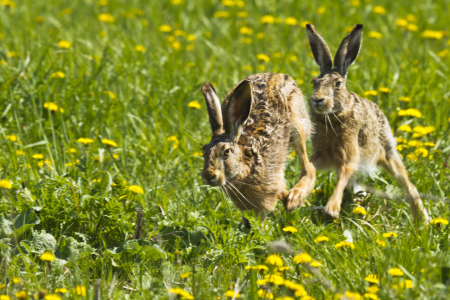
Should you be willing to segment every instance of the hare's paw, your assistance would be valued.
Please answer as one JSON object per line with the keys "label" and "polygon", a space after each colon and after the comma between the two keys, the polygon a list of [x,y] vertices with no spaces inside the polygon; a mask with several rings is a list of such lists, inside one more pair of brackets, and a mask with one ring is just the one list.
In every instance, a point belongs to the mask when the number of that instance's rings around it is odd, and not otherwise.
{"label": "hare's paw", "polygon": [[325,216],[326,218],[331,219],[338,219],[339,217],[340,207],[340,203],[336,201],[332,201],[330,198],[330,200],[325,207],[325,212],[324,210]]}
{"label": "hare's paw", "polygon": [[285,200],[284,204],[287,211],[289,212],[298,207],[302,206],[314,187],[315,182],[315,178],[311,179],[306,176],[304,176],[296,185],[293,189],[290,190],[288,195]]}

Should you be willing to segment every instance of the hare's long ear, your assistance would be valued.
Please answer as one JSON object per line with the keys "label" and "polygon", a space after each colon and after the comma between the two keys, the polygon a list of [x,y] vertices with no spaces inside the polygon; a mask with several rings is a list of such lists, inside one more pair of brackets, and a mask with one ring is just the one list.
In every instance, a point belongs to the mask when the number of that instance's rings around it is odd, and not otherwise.
{"label": "hare's long ear", "polygon": [[350,34],[345,37],[341,43],[337,52],[334,59],[334,68],[344,77],[346,76],[348,67],[353,64],[358,56],[361,46],[362,42],[363,30],[363,25],[359,24],[355,25]]}
{"label": "hare's long ear", "polygon": [[332,69],[332,58],[331,53],[328,46],[324,40],[315,30],[314,26],[311,23],[306,25],[308,39],[314,57],[316,62],[320,67],[322,75],[324,74]]}
{"label": "hare's long ear", "polygon": [[251,84],[248,80],[244,80],[236,87],[230,99],[227,114],[228,114],[227,121],[230,124],[226,124],[228,133],[230,135],[230,139],[237,141],[239,138],[242,131],[242,125],[247,119],[249,117],[252,105],[252,89]]}
{"label": "hare's long ear", "polygon": [[210,123],[213,135],[218,135],[224,133],[223,126],[222,112],[221,110],[220,101],[218,97],[212,84],[207,82],[202,86],[201,90],[205,99],[206,104]]}

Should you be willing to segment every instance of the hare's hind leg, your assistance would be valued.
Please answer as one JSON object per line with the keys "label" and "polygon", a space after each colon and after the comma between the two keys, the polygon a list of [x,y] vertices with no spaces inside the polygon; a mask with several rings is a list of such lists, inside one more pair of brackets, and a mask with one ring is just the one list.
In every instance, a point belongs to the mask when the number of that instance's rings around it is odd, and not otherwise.
{"label": "hare's hind leg", "polygon": [[296,208],[302,205],[311,192],[315,185],[316,177],[316,172],[315,168],[308,158],[307,153],[306,145],[305,143],[307,135],[302,122],[301,118],[298,114],[292,113],[292,122],[294,126],[294,131],[291,138],[291,142],[300,160],[302,169],[298,183],[288,192],[284,200],[284,204],[287,211],[291,211]]}
{"label": "hare's hind leg", "polygon": [[381,161],[380,164],[398,183],[405,191],[407,195],[406,199],[410,205],[413,215],[416,221],[421,221],[421,213],[425,224],[429,221],[428,213],[424,210],[422,200],[421,202],[420,196],[415,186],[408,179],[406,170],[402,161],[400,157],[396,152],[393,155],[385,160]]}

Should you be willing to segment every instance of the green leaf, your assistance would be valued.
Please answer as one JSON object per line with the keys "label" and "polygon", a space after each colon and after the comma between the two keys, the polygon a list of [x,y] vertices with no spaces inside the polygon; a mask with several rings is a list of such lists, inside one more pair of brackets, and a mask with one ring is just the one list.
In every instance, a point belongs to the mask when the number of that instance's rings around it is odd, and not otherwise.
{"label": "green leaf", "polygon": [[19,236],[34,226],[40,223],[40,220],[33,210],[29,209],[20,213],[19,215],[16,219],[14,223],[14,230],[15,234]]}
{"label": "green leaf", "polygon": [[4,215],[0,213],[0,237],[4,236],[8,236],[8,235],[12,234],[12,232],[11,225],[12,225],[11,221],[10,221],[4,217]]}
{"label": "green leaf", "polygon": [[56,249],[56,241],[54,237],[50,234],[49,234],[44,231],[39,232],[41,233],[34,232],[33,235],[32,244],[35,250],[39,255],[43,253],[44,251],[49,250],[53,251],[53,253]]}

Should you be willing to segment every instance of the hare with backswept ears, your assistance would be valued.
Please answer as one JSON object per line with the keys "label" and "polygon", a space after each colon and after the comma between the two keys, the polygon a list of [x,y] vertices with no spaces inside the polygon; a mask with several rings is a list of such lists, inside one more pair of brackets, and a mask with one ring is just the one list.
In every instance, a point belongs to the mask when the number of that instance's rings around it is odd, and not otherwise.
{"label": "hare with backswept ears", "polygon": [[[201,175],[205,183],[214,186],[220,186],[228,195],[240,210],[252,210],[261,215],[261,221],[265,220],[265,213],[273,210],[278,200],[282,200],[288,211],[300,206],[313,189],[315,182],[315,169],[308,159],[305,141],[311,130],[311,123],[307,113],[302,93],[292,78],[287,75],[266,73],[249,76],[234,87],[227,95],[221,106],[213,87],[209,82],[203,85],[202,90],[206,103],[212,134],[211,142],[203,147],[204,167]],[[299,181],[292,190],[287,191],[284,176],[285,161],[290,145],[292,145],[300,159],[302,170]]]}
{"label": "hare with backswept ears", "polygon": [[316,62],[320,67],[321,73],[319,77],[313,79],[314,90],[309,102],[311,107],[311,117],[316,129],[312,136],[313,153],[311,161],[317,169],[333,169],[337,171],[338,179],[335,189],[325,208],[325,214],[332,218],[338,218],[344,189],[348,185],[352,186],[355,192],[362,189],[356,184],[356,175],[360,172],[373,174],[379,165],[386,170],[404,189],[414,217],[416,221],[420,220],[422,215],[426,222],[428,217],[416,188],[408,179],[406,170],[396,149],[396,143],[386,117],[376,104],[353,93],[349,93],[346,89],[347,68],[357,59],[362,41],[363,26],[359,24],[354,27],[350,34],[345,37],[341,43],[334,58],[334,69],[331,53],[325,41],[315,30],[313,25],[307,24],[307,33],[312,52]]}

